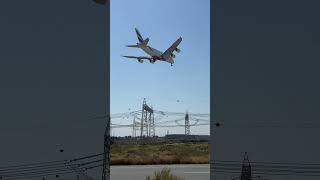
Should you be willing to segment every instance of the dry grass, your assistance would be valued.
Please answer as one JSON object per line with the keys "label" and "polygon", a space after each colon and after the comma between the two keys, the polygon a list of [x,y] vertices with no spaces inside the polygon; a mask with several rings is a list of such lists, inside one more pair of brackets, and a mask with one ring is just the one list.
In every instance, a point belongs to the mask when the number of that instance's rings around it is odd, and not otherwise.
{"label": "dry grass", "polygon": [[168,168],[164,168],[160,171],[155,172],[153,176],[151,177],[152,176],[148,176],[147,175],[146,180],[184,180],[184,178],[178,177],[172,174],[171,175],[171,170]]}
{"label": "dry grass", "polygon": [[209,163],[209,147],[208,143],[203,143],[189,144],[182,143],[178,144],[174,144],[142,145],[121,145],[113,144],[111,148],[111,161],[112,165],[140,165],[163,164],[205,164]]}

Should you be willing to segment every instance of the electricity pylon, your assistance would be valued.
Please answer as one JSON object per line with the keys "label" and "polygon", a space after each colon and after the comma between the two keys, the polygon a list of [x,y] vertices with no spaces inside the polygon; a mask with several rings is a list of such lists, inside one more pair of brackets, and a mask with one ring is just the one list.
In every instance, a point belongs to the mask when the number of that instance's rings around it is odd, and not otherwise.
{"label": "electricity pylon", "polygon": [[154,136],[155,129],[154,128],[154,113],[153,109],[149,107],[146,103],[146,101],[145,99],[143,100],[142,111],[141,125],[140,130],[140,137],[143,138],[145,136],[150,137],[152,132],[152,136]]}
{"label": "electricity pylon", "polygon": [[186,137],[188,135],[190,135],[190,125],[189,118],[189,114],[190,113],[186,112],[185,117],[185,133]]}

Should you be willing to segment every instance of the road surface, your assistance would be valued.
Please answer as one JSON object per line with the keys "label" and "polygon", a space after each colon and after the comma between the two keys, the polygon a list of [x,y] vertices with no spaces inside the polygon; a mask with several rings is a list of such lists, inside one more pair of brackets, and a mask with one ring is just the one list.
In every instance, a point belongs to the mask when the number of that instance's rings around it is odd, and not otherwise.
{"label": "road surface", "polygon": [[133,180],[145,180],[146,175],[152,175],[154,171],[159,171],[163,168],[165,167],[170,168],[172,173],[175,175],[186,178],[184,179],[187,180],[209,180],[210,178],[210,166],[209,164],[203,165],[195,165],[191,164],[193,165],[156,165],[126,166],[111,166],[111,180],[122,180],[126,179]]}

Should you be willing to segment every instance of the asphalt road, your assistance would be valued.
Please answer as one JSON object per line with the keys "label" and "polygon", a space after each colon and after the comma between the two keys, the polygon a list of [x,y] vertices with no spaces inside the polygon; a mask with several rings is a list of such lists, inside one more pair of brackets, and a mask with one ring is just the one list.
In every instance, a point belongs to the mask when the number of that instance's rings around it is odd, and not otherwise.
{"label": "asphalt road", "polygon": [[122,180],[126,179],[133,180],[145,180],[146,175],[152,175],[154,171],[159,171],[163,168],[165,167],[170,168],[173,174],[185,178],[185,180],[209,180],[210,178],[210,166],[209,164],[205,165],[195,165],[191,164],[193,165],[152,165],[130,166],[111,166],[111,180]]}

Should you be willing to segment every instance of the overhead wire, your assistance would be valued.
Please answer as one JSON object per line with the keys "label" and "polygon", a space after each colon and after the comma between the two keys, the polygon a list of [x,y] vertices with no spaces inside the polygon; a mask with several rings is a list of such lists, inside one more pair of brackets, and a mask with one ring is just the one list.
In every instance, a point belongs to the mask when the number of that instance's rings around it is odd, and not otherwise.
{"label": "overhead wire", "polygon": [[21,174],[30,174],[42,172],[47,172],[64,170],[68,167],[77,168],[82,168],[87,166],[88,165],[93,164],[99,162],[100,162],[104,159],[98,159],[100,160],[95,160],[93,161],[76,164],[70,164],[66,163],[54,166],[50,166],[34,167],[29,167],[17,169],[11,169],[3,171],[0,172],[1,175],[3,176],[7,176]]}
{"label": "overhead wire", "polygon": [[[320,164],[304,163],[283,163],[263,162],[250,162],[252,174],[257,174],[279,175],[288,175],[309,176],[320,176]],[[214,160],[214,162],[210,168],[213,172],[222,172],[233,173],[235,172],[240,173],[242,164],[238,161],[221,161]]]}
{"label": "overhead wire", "polygon": [[[0,173],[4,180],[9,179],[19,179],[35,177],[49,176],[49,175],[69,173],[82,173],[84,170],[91,169],[98,166],[93,164],[103,161],[103,159],[93,160],[92,159],[96,158],[104,154],[102,153],[98,153],[100,154],[96,154],[74,159],[68,160],[52,161],[35,163],[15,165],[11,166],[4,166],[0,167]],[[95,165],[93,166],[89,166],[88,168],[88,165]],[[71,163],[73,162],[79,162],[77,163]],[[86,160],[88,161],[83,161]]]}

